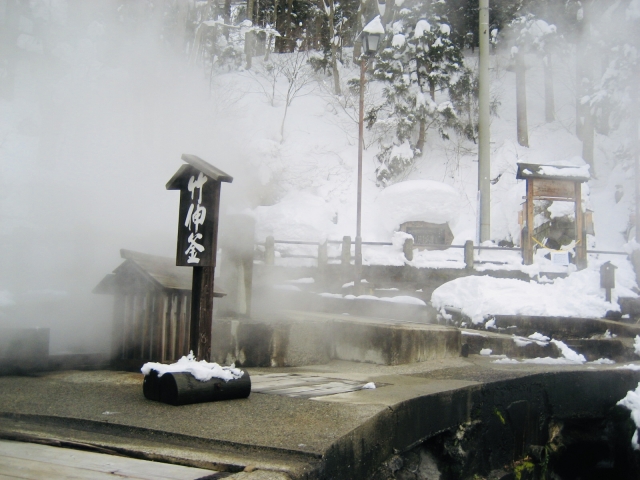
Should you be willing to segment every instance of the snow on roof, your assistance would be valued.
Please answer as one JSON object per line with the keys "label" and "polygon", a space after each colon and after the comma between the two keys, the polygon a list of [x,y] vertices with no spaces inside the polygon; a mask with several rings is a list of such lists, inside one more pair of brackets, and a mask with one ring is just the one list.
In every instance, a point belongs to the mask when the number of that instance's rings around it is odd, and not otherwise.
{"label": "snow on roof", "polygon": [[372,20],[363,28],[363,32],[370,34],[375,34],[384,35],[385,32],[379,15]]}
{"label": "snow on roof", "polygon": [[192,175],[194,169],[203,173],[215,181],[232,183],[233,177],[198,157],[194,155],[184,154],[180,158],[189,165],[182,165],[166,185],[166,190],[174,190],[184,188],[184,179]]}
{"label": "snow on roof", "polygon": [[[101,294],[115,294],[120,276],[129,276],[133,270],[134,275],[142,277],[158,287],[172,289],[190,291],[192,287],[192,269],[190,268],[176,266],[174,258],[165,257],[147,254],[124,249],[120,249],[120,255],[125,261],[115,269],[113,274],[108,275],[94,288],[93,292]],[[226,294],[216,290],[213,295],[220,298]]]}
{"label": "snow on roof", "polygon": [[459,192],[451,186],[440,182],[428,180],[411,180],[394,184],[384,189],[376,199],[375,208],[378,213],[378,217],[386,230],[390,232],[397,230],[402,223],[409,221],[422,221],[439,224],[446,223],[454,223],[458,220],[460,196]]}
{"label": "snow on roof", "polygon": [[544,165],[536,164],[518,163],[517,179],[536,178],[559,179],[581,182],[587,182],[590,178],[589,165],[574,166],[564,165]]}

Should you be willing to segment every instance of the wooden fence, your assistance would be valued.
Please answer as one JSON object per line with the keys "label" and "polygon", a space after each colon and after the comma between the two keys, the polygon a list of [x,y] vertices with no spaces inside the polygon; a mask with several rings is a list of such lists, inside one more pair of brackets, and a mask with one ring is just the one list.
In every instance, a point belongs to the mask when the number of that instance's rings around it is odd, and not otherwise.
{"label": "wooden fence", "polygon": [[[351,249],[352,241],[350,236],[344,236],[342,241],[334,240],[328,240],[322,243],[318,242],[287,240],[277,240],[272,236],[268,236],[264,243],[257,243],[264,247],[264,261],[266,265],[275,265],[275,244],[281,244],[317,246],[317,255],[301,254],[287,254],[288,258],[312,258],[317,259],[319,268],[326,266],[330,259],[339,259],[342,265],[347,266],[351,264]],[[467,269],[471,270],[477,262],[474,252],[483,250],[504,252],[509,251],[519,251],[524,259],[524,251],[522,247],[501,247],[474,245],[473,241],[469,240],[463,245],[446,245],[438,244],[418,245],[427,249],[444,250],[449,248],[464,249],[464,261]],[[409,238],[404,241],[403,250],[405,258],[409,261],[413,261],[413,252],[416,247],[413,240]],[[331,244],[341,244],[341,256],[329,257],[327,246]],[[587,254],[629,255],[625,252],[594,250],[587,250]],[[363,242],[362,246],[392,246],[390,242]],[[487,261],[491,263],[501,263],[495,262]]]}

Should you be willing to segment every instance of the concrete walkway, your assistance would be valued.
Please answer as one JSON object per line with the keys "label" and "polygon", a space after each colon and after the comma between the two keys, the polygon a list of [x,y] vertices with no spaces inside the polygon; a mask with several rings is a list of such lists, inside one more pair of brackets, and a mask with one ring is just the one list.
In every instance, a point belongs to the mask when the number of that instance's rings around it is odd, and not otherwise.
{"label": "concrete walkway", "polygon": [[[368,478],[378,465],[395,452],[403,452],[432,436],[470,420],[482,405],[503,404],[532,397],[531,384],[543,391],[555,415],[600,416],[639,383],[640,373],[603,365],[576,366],[502,365],[492,363],[490,358],[473,355],[467,359],[452,358],[395,366],[333,361],[325,365],[292,368],[248,369],[256,388],[248,399],[177,407],[148,401],[142,396],[142,374],[108,371],[66,371],[27,377],[0,377],[0,438],[86,449],[233,473],[233,478],[277,479],[298,478]],[[379,387],[372,390],[353,389],[373,381]]]}

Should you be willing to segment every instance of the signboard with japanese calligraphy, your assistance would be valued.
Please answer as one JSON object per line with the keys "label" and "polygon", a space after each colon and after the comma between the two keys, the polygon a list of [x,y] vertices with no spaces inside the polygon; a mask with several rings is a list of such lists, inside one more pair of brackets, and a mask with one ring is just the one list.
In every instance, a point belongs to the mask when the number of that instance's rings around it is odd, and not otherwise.
{"label": "signboard with japanese calligraphy", "polygon": [[215,257],[217,238],[218,217],[221,182],[231,182],[233,178],[194,155],[183,155],[182,159],[189,163],[181,167],[167,185],[167,189],[180,190],[180,208],[178,222],[178,238],[176,258],[176,265],[180,266],[203,267],[215,266]]}
{"label": "signboard with japanese calligraphy", "polygon": [[178,224],[178,239],[176,259],[176,266],[197,266],[204,267],[215,266],[215,241],[213,241],[217,228],[216,222],[214,221],[219,201],[220,183],[213,180],[201,172],[193,168],[190,173],[186,189],[181,189],[180,197],[180,210]]}
{"label": "signboard with japanese calligraphy", "polygon": [[176,261],[176,266],[193,267],[191,323],[190,332],[190,349],[196,353],[198,359],[211,360],[211,334],[213,311],[213,297],[214,269],[216,264],[217,236],[219,214],[221,182],[232,182],[232,177],[196,156],[184,154],[181,158],[188,164],[182,165],[165,187],[170,190],[180,190],[180,206],[178,222],[178,235]]}

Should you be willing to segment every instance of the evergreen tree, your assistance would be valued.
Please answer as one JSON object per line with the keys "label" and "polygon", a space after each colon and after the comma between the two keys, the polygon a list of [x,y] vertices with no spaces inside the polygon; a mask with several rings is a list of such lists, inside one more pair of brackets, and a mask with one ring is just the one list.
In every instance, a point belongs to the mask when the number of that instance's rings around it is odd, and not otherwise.
{"label": "evergreen tree", "polygon": [[[423,154],[428,128],[436,128],[442,137],[447,137],[449,130],[457,126],[457,119],[453,104],[450,100],[451,86],[456,84],[464,71],[461,50],[451,39],[451,28],[445,15],[446,4],[442,2],[426,4],[418,1],[406,6],[396,1],[397,10],[391,23],[387,25],[385,42],[374,70],[374,78],[385,82],[384,103],[368,112],[369,124],[379,121],[392,122],[396,135],[392,140],[382,139],[380,152],[377,158],[380,164],[377,170],[377,179],[380,184],[387,184],[400,176],[412,166],[416,157]],[[440,91],[446,93],[445,100],[437,103]]]}

